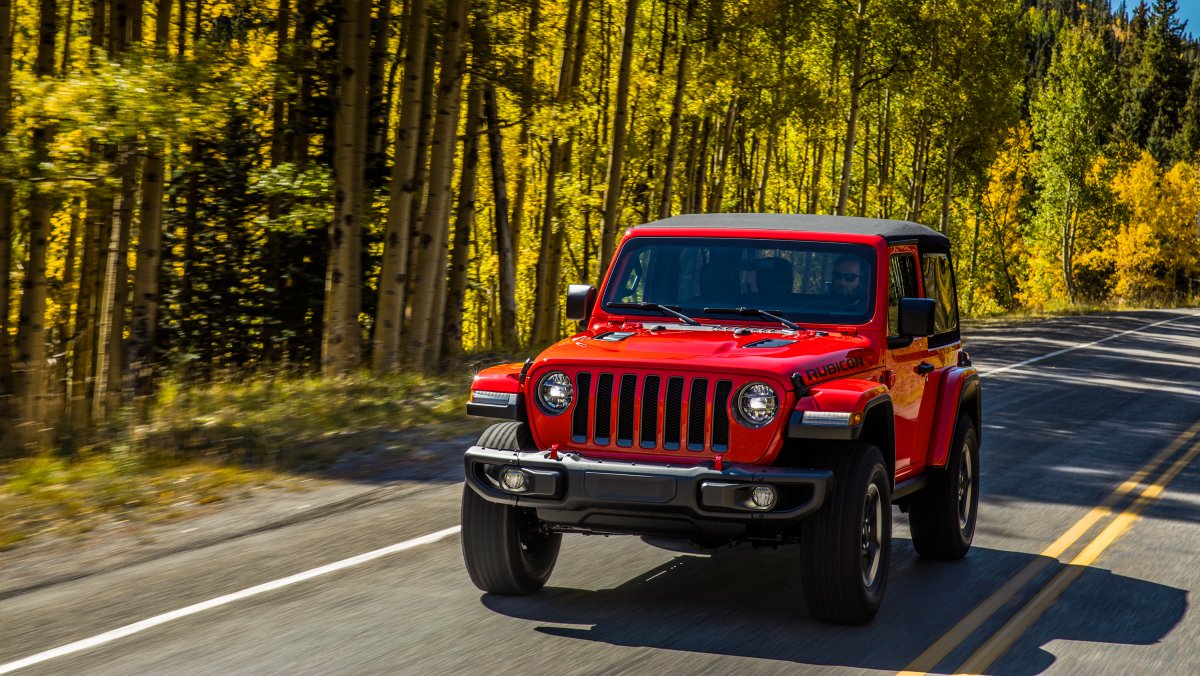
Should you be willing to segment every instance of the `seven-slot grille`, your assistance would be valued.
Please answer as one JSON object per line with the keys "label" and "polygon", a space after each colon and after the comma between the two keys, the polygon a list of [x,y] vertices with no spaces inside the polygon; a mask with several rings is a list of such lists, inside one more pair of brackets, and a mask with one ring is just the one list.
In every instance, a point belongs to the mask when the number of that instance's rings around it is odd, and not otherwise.
{"label": "seven-slot grille", "polygon": [[634,373],[588,372],[575,373],[576,400],[571,418],[571,438],[573,443],[626,448],[677,450],[724,452],[729,449],[730,435],[729,405],[733,387],[731,380],[702,377],[643,375]]}

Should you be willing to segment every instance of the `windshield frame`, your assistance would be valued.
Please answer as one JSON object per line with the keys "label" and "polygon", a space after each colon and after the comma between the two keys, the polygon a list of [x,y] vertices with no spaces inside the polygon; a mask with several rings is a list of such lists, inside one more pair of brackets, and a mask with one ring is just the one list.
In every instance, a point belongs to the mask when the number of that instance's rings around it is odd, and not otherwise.
{"label": "windshield frame", "polygon": [[[624,278],[626,267],[635,255],[649,247],[666,244],[673,247],[710,246],[733,248],[757,248],[767,250],[793,250],[858,255],[864,260],[866,273],[865,310],[854,314],[833,313],[827,310],[806,312],[796,308],[764,307],[756,308],[773,312],[781,309],[780,316],[805,327],[814,325],[831,326],[862,326],[874,320],[877,302],[877,287],[879,283],[877,246],[860,241],[853,241],[799,238],[696,236],[683,237],[677,236],[646,235],[630,238],[621,246],[606,278],[599,303],[600,308],[605,314],[652,320],[660,319],[671,324],[674,320],[655,311],[630,308],[613,308],[610,304],[624,302],[619,297],[619,280]],[[756,316],[737,316],[724,313],[704,313],[703,307],[728,307],[716,299],[703,299],[694,306],[671,302],[663,303],[678,308],[690,317],[713,324],[779,324],[774,320]],[[661,302],[661,299],[650,299],[643,302]],[[756,307],[742,302],[745,307]]]}

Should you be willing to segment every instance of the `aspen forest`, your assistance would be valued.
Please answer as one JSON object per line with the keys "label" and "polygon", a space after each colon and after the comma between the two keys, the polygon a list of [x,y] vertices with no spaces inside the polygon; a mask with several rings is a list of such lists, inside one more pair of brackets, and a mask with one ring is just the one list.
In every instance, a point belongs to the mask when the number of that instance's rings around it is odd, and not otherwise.
{"label": "aspen forest", "polygon": [[912,220],[947,233],[954,245],[961,309],[972,316],[1103,307],[1188,304],[1200,297],[1200,46],[1174,0],[1113,5],[1100,0],[0,0],[0,412],[3,455],[29,452],[29,431],[79,432],[154,394],[164,379],[251,378],[277,371],[323,374],[465,371],[481,353],[519,358],[572,332],[562,304],[567,283],[598,283],[624,228],[671,215],[702,212],[819,213]]}

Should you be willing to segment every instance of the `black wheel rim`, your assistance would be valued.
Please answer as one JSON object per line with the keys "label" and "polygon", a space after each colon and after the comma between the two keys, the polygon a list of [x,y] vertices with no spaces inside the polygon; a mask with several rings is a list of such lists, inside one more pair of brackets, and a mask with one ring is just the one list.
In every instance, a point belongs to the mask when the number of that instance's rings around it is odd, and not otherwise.
{"label": "black wheel rim", "polygon": [[883,523],[882,504],[879,488],[874,482],[868,486],[864,499],[863,514],[860,543],[860,556],[862,577],[864,585],[869,588],[874,585],[878,577],[882,557]]}
{"label": "black wheel rim", "polygon": [[971,521],[974,493],[974,470],[972,456],[969,444],[965,442],[962,449],[957,482],[957,511],[959,528],[965,533],[968,529]]}

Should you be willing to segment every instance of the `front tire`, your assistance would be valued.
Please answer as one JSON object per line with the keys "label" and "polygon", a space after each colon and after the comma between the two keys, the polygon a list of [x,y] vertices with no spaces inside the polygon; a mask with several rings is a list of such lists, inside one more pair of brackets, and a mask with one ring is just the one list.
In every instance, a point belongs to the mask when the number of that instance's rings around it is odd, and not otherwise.
{"label": "front tire", "polygon": [[[465,485],[462,499],[461,518],[461,540],[464,559],[470,579],[481,591],[506,595],[529,595],[542,588],[553,570],[561,544],[561,534],[546,532],[538,521],[535,510],[489,502],[475,492],[469,485]],[[532,440],[524,423],[499,423],[485,431],[478,442],[480,446],[501,450],[523,451],[532,450]]]}
{"label": "front tire", "polygon": [[939,560],[957,560],[963,558],[969,550],[973,540],[978,512],[979,486],[979,444],[974,422],[967,415],[961,415],[957,421],[953,444],[945,469],[930,469],[930,482],[926,487],[912,496],[909,508],[910,530],[914,547],[921,557]]}
{"label": "front tire", "polygon": [[891,514],[890,483],[882,454],[875,445],[855,444],[832,451],[833,489],[822,509],[804,524],[801,536],[801,579],[805,600],[812,615],[819,620],[839,624],[861,625],[870,621],[879,609],[885,590],[890,560],[891,542]]}

